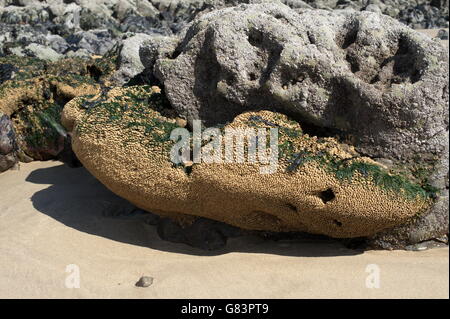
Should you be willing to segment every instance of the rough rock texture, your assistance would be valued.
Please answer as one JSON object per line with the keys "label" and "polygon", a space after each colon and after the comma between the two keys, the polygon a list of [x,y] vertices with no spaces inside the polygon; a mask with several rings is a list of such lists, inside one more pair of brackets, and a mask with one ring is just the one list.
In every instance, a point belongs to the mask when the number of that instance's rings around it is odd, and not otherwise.
{"label": "rough rock texture", "polygon": [[11,119],[15,133],[14,142],[18,147],[17,154],[20,160],[26,162],[33,159],[40,160],[56,159],[62,151],[66,150],[64,156],[68,157],[71,147],[67,143],[67,135],[60,123],[60,114],[64,104],[76,96],[97,93],[100,86],[90,77],[89,70],[94,63],[79,59],[63,60],[53,63],[34,58],[24,58],[13,56],[0,58],[0,65],[4,71],[4,80],[0,86],[0,112]]}
{"label": "rough rock texture", "polygon": [[245,110],[266,108],[283,112],[308,125],[312,133],[339,136],[348,143],[354,145],[358,151],[372,158],[390,162],[393,169],[415,178],[424,188],[436,190],[436,203],[429,215],[407,226],[410,240],[422,240],[448,234],[448,211],[445,207],[449,197],[445,195],[448,188],[448,51],[439,43],[404,26],[391,18],[368,12],[338,13],[306,10],[299,14],[285,6],[267,3],[219,10],[202,16],[194,22],[170,58],[157,59],[154,72],[164,85],[169,100],[178,113],[189,120],[200,119],[207,125],[224,124]]}
{"label": "rough rock texture", "polygon": [[[72,57],[75,51],[79,57],[85,49],[90,54],[101,54],[126,32],[143,33],[154,35],[158,34],[168,36],[179,33],[196,18],[211,11],[244,3],[256,3],[264,0],[37,0],[25,1],[5,0],[0,3],[0,54],[14,53],[10,47],[23,47],[32,43],[48,46],[60,54]],[[305,9],[314,8],[333,10],[371,11],[388,15],[414,28],[448,28],[448,0],[356,0],[352,1],[322,0],[282,0],[283,3],[300,12]],[[73,41],[81,41],[80,47]],[[108,35],[103,34],[108,29]]]}
{"label": "rough rock texture", "polygon": [[79,50],[84,50],[90,53],[98,55],[104,55],[107,51],[113,47],[114,43],[111,33],[105,29],[97,29],[93,30],[85,31],[80,31],[70,35],[65,39],[69,46],[67,50],[69,52],[76,52]]}
{"label": "rough rock texture", "polygon": [[34,57],[38,58],[42,60],[51,61],[56,61],[61,58],[62,58],[62,56],[50,47],[49,47],[35,43],[32,43],[27,46],[23,49],[23,54],[30,57]]}
{"label": "rough rock texture", "polygon": [[139,49],[139,53],[140,59],[145,69],[142,73],[147,75],[148,78],[151,83],[155,83],[159,80],[154,76],[154,65],[158,59],[163,59],[171,57],[176,48],[178,44],[179,38],[175,36],[170,37],[164,36],[153,36],[151,39],[142,43]]}
{"label": "rough rock texture", "polygon": [[174,143],[169,137],[177,122],[173,111],[162,108],[159,88],[142,87],[116,88],[91,98],[83,97],[74,99],[65,106],[62,117],[63,124],[72,134],[74,151],[85,167],[111,190],[142,209],[175,219],[188,226],[198,217],[212,219],[249,230],[288,231],[301,231],[341,238],[356,237],[372,235],[382,230],[402,223],[427,209],[430,204],[429,194],[419,186],[402,177],[390,174],[384,168],[368,158],[358,155],[353,149],[341,145],[333,138],[318,138],[304,133],[299,124],[283,115],[266,111],[245,113],[240,115],[224,128],[225,132],[230,128],[278,127],[280,156],[276,172],[272,174],[261,174],[259,168],[264,164],[248,163],[201,163],[190,165],[174,165],[170,158],[170,151]]}
{"label": "rough rock texture", "polygon": [[18,160],[16,155],[17,147],[15,140],[15,133],[10,118],[6,115],[0,112],[0,172],[5,171],[12,167],[16,164]]}
{"label": "rough rock texture", "polygon": [[140,287],[148,287],[152,285],[154,280],[153,277],[146,276],[142,276],[136,283],[135,286]]}
{"label": "rough rock texture", "polygon": [[448,9],[449,5],[449,0],[350,0],[305,0],[305,2],[315,8],[331,10],[335,9],[361,11],[370,11],[378,13],[382,13],[398,20],[416,29],[444,27],[448,27],[449,19],[449,13]]}
{"label": "rough rock texture", "polygon": [[[0,110],[2,118],[4,145],[14,145],[14,152],[0,152],[0,168],[8,168],[18,161],[58,158],[73,166],[81,165],[71,149],[71,138],[61,126],[59,120],[62,107],[75,96],[107,92],[110,86],[150,83],[164,86],[177,111],[185,118],[201,118],[208,124],[232,122],[238,114],[250,109],[268,109],[288,114],[299,122],[304,132],[312,136],[335,138],[345,151],[355,145],[358,156],[374,160],[395,176],[402,175],[434,201],[428,211],[394,223],[397,227],[376,234],[370,241],[373,246],[387,248],[400,247],[438,237],[445,241],[448,228],[448,112],[444,106],[448,101],[448,53],[432,40],[417,34],[388,18],[369,13],[383,13],[414,28],[448,27],[448,0],[354,0],[281,0],[291,9],[263,0],[0,0],[0,69]],[[183,229],[181,241],[197,246],[210,239],[209,248],[224,245],[226,238],[220,231],[203,232],[204,238],[197,238],[196,221]],[[228,8],[238,4],[269,3],[248,7]],[[171,238],[161,225],[158,232],[167,238]],[[320,8],[328,11],[311,13],[310,8]],[[442,39],[448,38],[448,31],[437,34]],[[175,123],[184,126],[186,121],[179,117]],[[386,185],[375,178],[375,186]],[[289,160],[296,164],[299,160],[295,157]],[[330,233],[321,229],[317,233]]]}
{"label": "rough rock texture", "polygon": [[123,37],[125,38],[116,45],[120,46],[117,49],[119,53],[117,60],[116,70],[112,76],[112,81],[118,86],[124,85],[131,81],[146,81],[143,79],[138,78],[145,75],[142,74],[145,69],[140,57],[140,48],[143,43],[147,41],[153,42],[153,36],[145,34],[137,34],[129,37]]}
{"label": "rough rock texture", "polygon": [[208,125],[227,122],[242,111],[267,106],[290,113],[318,126],[333,128],[352,134],[359,139],[356,143],[360,149],[374,157],[393,157],[407,160],[417,153],[440,153],[444,147],[448,113],[447,109],[448,95],[448,52],[440,44],[388,18],[370,13],[339,15],[322,11],[311,11],[298,15],[287,7],[271,4],[238,7],[215,11],[195,21],[171,59],[159,59],[156,63],[156,71],[174,108],[187,119],[201,119]]}

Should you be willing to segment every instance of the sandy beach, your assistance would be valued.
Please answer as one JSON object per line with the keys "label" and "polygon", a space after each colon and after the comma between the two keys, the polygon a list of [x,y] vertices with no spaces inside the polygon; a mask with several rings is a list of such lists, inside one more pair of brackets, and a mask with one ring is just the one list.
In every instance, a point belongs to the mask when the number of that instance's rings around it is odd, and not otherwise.
{"label": "sandy beach", "polygon": [[[180,244],[174,244],[160,240],[154,227],[138,221],[107,217],[126,204],[97,181],[83,168],[71,169],[58,162],[35,162],[21,165],[19,170],[10,170],[0,175],[0,298],[449,298],[449,248],[439,248],[423,251],[357,251],[348,249],[333,241],[271,241],[249,236],[230,240],[225,250],[209,253]],[[66,288],[67,278],[73,274],[69,265],[76,265],[80,275],[80,288]],[[367,288],[366,281],[374,267],[379,270],[379,288]],[[148,288],[135,287],[136,282],[142,275],[154,277],[154,283]]]}

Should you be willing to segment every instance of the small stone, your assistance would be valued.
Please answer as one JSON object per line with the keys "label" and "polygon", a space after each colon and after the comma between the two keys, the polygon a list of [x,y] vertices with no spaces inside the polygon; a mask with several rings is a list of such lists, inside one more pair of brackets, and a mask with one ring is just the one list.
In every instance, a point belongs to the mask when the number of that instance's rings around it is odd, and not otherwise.
{"label": "small stone", "polygon": [[154,280],[153,277],[146,276],[142,276],[139,280],[135,285],[137,287],[148,287],[152,285]]}
{"label": "small stone", "polygon": [[153,93],[157,93],[157,94],[161,93],[161,89],[157,86],[152,86],[151,88],[153,92]]}
{"label": "small stone", "polygon": [[374,4],[369,4],[365,9],[365,11],[376,12],[374,13],[382,14],[382,11],[379,6],[378,6]]}
{"label": "small stone", "polygon": [[176,125],[182,128],[186,127],[187,123],[187,121],[186,120],[181,118],[177,118],[176,121]]}
{"label": "small stone", "polygon": [[439,31],[437,35],[437,39],[438,38],[442,40],[449,40],[449,34],[448,30],[442,29],[440,30]]}
{"label": "small stone", "polygon": [[14,77],[15,71],[16,73],[18,69],[13,65],[8,63],[1,63],[0,66],[0,84],[1,84],[6,81],[9,80]]}
{"label": "small stone", "polygon": [[191,161],[188,161],[184,162],[184,164],[185,167],[189,167],[193,166],[194,163]]}

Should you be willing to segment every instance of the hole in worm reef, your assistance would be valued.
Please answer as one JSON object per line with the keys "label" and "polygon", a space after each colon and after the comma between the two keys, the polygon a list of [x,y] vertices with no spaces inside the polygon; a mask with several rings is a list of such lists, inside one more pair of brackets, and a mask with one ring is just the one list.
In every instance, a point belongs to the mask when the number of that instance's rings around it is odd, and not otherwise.
{"label": "hole in worm reef", "polygon": [[333,200],[336,197],[332,189],[330,188],[327,189],[327,190],[320,192],[319,196],[324,203],[326,203]]}
{"label": "hole in worm reef", "polygon": [[190,176],[192,172],[192,166],[187,166],[184,168],[186,175]]}

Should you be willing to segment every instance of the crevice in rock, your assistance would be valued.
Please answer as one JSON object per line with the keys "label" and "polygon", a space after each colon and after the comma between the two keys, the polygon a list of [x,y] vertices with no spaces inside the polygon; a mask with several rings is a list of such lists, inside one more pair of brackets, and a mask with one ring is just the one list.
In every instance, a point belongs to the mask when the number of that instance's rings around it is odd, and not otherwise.
{"label": "crevice in rock", "polygon": [[251,45],[256,47],[261,48],[263,43],[263,35],[260,31],[253,29],[249,32],[248,36],[248,40]]}
{"label": "crevice in rock", "polygon": [[87,70],[90,77],[92,77],[95,81],[99,81],[100,77],[102,76],[102,72],[97,66],[93,65],[89,65],[88,67],[87,65]]}
{"label": "crevice in rock", "polygon": [[351,72],[354,73],[356,73],[360,71],[360,67],[357,58],[354,56],[349,52],[347,52],[345,60],[349,63]]}
{"label": "crevice in rock", "polygon": [[358,34],[359,25],[357,24],[353,25],[351,25],[349,30],[344,34],[343,39],[341,46],[342,49],[346,49],[356,42]]}
{"label": "crevice in rock", "polygon": [[307,31],[307,36],[310,43],[311,44],[316,44],[316,41],[314,36],[311,32]]}
{"label": "crevice in rock", "polygon": [[263,32],[255,29],[251,29],[248,34],[248,42],[253,46],[257,48],[259,54],[262,58],[264,66],[260,65],[255,65],[256,70],[255,75],[255,81],[256,79],[256,74],[260,72],[260,78],[259,82],[260,86],[264,85],[270,77],[280,57],[283,48],[278,44],[265,37]]}
{"label": "crevice in rock", "polygon": [[416,63],[414,60],[414,49],[410,47],[408,39],[404,37],[400,37],[398,41],[397,48],[393,55],[382,60],[379,66],[379,72],[368,82],[371,84],[382,85],[386,87],[390,87],[394,84],[399,84],[407,82],[414,83],[418,82],[421,76],[419,71],[416,67]]}
{"label": "crevice in rock", "polygon": [[249,75],[249,77],[250,81],[254,81],[257,80],[258,77],[257,76],[254,72],[250,72]]}

